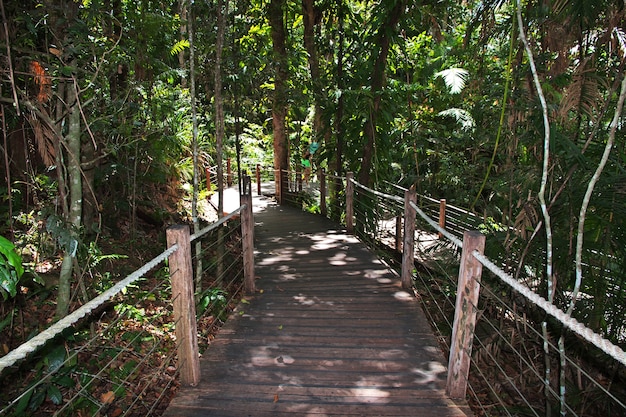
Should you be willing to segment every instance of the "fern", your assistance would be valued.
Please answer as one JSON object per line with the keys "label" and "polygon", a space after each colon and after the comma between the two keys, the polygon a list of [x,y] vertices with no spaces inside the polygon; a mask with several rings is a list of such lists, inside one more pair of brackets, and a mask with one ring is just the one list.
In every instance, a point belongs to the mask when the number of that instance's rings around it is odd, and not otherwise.
{"label": "fern", "polygon": [[190,47],[190,44],[188,40],[184,39],[181,40],[177,42],[171,47],[170,52],[172,56],[176,55],[182,52],[186,49]]}

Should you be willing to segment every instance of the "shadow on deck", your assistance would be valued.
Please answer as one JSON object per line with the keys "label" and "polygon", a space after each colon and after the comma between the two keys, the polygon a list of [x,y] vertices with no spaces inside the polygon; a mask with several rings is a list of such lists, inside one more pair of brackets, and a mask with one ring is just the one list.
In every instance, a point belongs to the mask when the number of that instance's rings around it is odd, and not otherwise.
{"label": "shadow on deck", "polygon": [[238,307],[201,359],[201,382],[195,387],[182,388],[169,406],[166,416],[363,416],[472,416],[466,404],[453,402],[445,396],[446,363],[417,300],[401,289],[398,278],[360,242],[320,216],[311,215],[292,208],[268,204],[268,198],[255,197],[255,229],[257,293]]}

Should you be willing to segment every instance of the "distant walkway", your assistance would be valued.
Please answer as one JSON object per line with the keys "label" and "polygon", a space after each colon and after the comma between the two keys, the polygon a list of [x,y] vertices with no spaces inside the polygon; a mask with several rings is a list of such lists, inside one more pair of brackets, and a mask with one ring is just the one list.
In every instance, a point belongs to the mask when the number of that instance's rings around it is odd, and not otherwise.
{"label": "distant walkway", "polygon": [[181,389],[168,408],[165,416],[318,416],[461,416],[472,415],[467,405],[457,405],[445,397],[445,360],[416,299],[401,289],[397,278],[362,244],[322,217],[305,213],[293,208],[276,206],[254,192],[256,231],[255,229],[257,294],[239,305],[201,360],[202,379],[197,387]]}

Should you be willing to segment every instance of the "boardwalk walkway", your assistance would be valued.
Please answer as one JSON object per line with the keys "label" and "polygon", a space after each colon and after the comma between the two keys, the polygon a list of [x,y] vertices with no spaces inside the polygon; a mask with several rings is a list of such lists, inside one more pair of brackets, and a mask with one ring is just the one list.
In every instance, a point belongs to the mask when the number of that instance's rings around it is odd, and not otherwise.
{"label": "boardwalk walkway", "polygon": [[[399,287],[398,280],[365,246],[325,219],[293,209],[269,204],[255,213],[257,294],[241,304],[205,353],[201,361],[202,378],[198,386],[181,389],[166,411],[165,416],[223,416],[244,417],[287,416],[464,416],[472,414],[466,405],[459,405],[444,397],[445,361],[417,301]],[[255,196],[255,204],[262,200]]]}

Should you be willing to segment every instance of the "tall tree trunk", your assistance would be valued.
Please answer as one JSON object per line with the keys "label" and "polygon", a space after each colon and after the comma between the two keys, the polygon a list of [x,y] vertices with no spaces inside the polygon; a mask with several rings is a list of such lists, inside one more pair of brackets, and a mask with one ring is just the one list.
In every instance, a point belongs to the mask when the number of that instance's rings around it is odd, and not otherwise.
{"label": "tall tree trunk", "polygon": [[340,93],[337,103],[335,118],[334,128],[336,139],[336,145],[335,152],[332,158],[334,158],[334,164],[328,164],[334,167],[336,178],[332,181],[331,196],[332,217],[339,219],[342,211],[340,207],[340,195],[343,188],[343,183],[340,177],[343,172],[343,125],[344,103],[344,96],[343,94],[344,86],[344,5],[343,0],[338,0],[338,34],[339,32],[337,59],[337,88]]}
{"label": "tall tree trunk", "polygon": [[375,147],[376,133],[376,126],[381,100],[381,96],[385,81],[385,73],[387,58],[390,46],[391,36],[394,33],[405,6],[404,0],[397,0],[389,14],[388,18],[378,30],[376,46],[377,44],[378,55],[375,62],[371,79],[371,93],[373,96],[369,116],[364,125],[364,135],[367,141],[363,149],[362,156],[362,163],[358,178],[362,184],[369,185],[371,181],[371,171]]}
{"label": "tall tree trunk", "polygon": [[314,100],[314,108],[315,110],[313,122],[313,136],[316,141],[320,142],[321,136],[325,130],[322,117],[323,82],[320,76],[319,62],[318,58],[317,49],[315,42],[315,26],[321,12],[315,7],[314,0],[302,0],[304,28],[304,42],[305,48],[308,54],[308,61]]}
{"label": "tall tree trunk", "polygon": [[268,16],[271,27],[271,35],[273,44],[274,62],[274,93],[272,109],[273,129],[274,167],[277,171],[281,179],[280,183],[281,189],[277,191],[281,197],[284,196],[287,189],[286,172],[289,168],[288,153],[288,145],[286,127],[287,104],[286,93],[288,74],[288,64],[286,48],[286,33],[283,15],[285,0],[271,0],[269,5]]}

